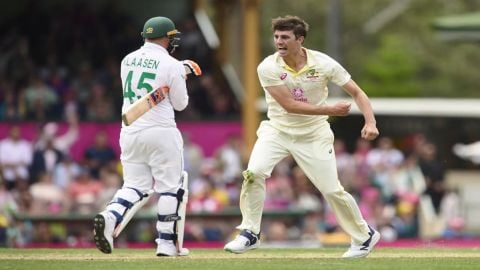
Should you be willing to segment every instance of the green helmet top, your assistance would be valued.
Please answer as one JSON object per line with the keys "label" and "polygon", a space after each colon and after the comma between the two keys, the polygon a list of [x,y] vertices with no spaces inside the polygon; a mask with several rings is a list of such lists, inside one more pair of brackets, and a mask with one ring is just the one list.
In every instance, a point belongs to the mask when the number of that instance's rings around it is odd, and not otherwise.
{"label": "green helmet top", "polygon": [[175,36],[179,33],[176,29],[173,21],[168,18],[164,17],[154,17],[147,20],[144,25],[143,30],[141,34],[143,38],[157,38],[166,36],[170,38]]}

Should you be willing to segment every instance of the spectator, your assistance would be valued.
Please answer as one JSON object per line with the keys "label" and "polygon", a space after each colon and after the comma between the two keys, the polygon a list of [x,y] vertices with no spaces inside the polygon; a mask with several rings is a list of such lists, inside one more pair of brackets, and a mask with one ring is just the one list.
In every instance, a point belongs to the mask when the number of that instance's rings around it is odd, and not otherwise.
{"label": "spectator", "polygon": [[114,151],[112,147],[108,145],[109,141],[108,140],[107,133],[104,131],[100,131],[95,135],[95,139],[93,145],[87,148],[84,155],[86,165],[87,165],[90,170],[90,173],[93,178],[98,179],[100,177],[99,173],[101,168],[111,162],[116,160],[117,156]]}
{"label": "spectator", "polygon": [[355,194],[355,192],[358,187],[356,186],[355,179],[356,174],[355,161],[354,157],[347,151],[346,146],[344,141],[340,139],[336,139],[334,143],[334,150],[336,158],[337,164],[338,177],[345,189],[349,192]]}
{"label": "spectator", "polygon": [[440,208],[440,216],[446,223],[446,227],[443,233],[443,237],[461,237],[463,233],[462,234],[462,230],[465,226],[465,219],[463,213],[462,204],[462,200],[460,195],[457,190],[447,190],[442,200]]}
{"label": "spectator", "polygon": [[49,66],[44,68],[43,71],[46,74],[43,76],[47,78],[47,85],[53,89],[56,94],[59,98],[63,98],[66,94],[72,91],[68,83],[67,79],[68,71],[66,67],[61,67],[57,65],[56,60],[56,55],[52,53],[48,57]]}
{"label": "spectator", "polygon": [[318,212],[323,211],[323,203],[318,192],[315,192],[316,190],[313,185],[308,179],[302,170],[296,165],[292,170],[293,185],[296,199],[295,200],[295,208],[312,212]]}
{"label": "spectator", "polygon": [[289,209],[294,200],[293,185],[292,187],[291,179],[286,175],[280,173],[280,171],[275,168],[274,169],[271,176],[266,182],[266,193],[267,191],[266,199],[264,205],[264,209],[269,210],[274,210]]}
{"label": "spectator", "polygon": [[189,172],[189,179],[195,179],[200,176],[200,172],[201,164],[205,157],[202,148],[197,144],[191,141],[189,134],[183,133],[182,132],[184,144],[184,149],[183,153],[184,157],[184,165],[185,171]]}
{"label": "spectator", "polygon": [[28,168],[32,161],[32,147],[30,142],[21,138],[21,132],[19,126],[14,126],[10,128],[8,137],[0,141],[0,168],[7,190],[12,190],[19,181],[27,181],[29,178],[29,173]]}
{"label": "spectator", "polygon": [[410,238],[418,236],[418,227],[417,212],[417,208],[415,204],[411,202],[406,201],[402,201],[396,205],[396,215],[392,221],[392,225],[397,233],[399,238]]}
{"label": "spectator", "polygon": [[10,121],[17,121],[23,118],[25,108],[21,106],[18,100],[18,94],[16,94],[11,82],[9,82],[1,78],[0,75],[0,80],[3,80],[0,83],[0,120],[5,121],[3,120]]}
{"label": "spectator", "polygon": [[88,102],[86,106],[87,112],[86,117],[87,115],[87,120],[103,122],[110,121],[114,119],[114,110],[113,101],[109,97],[106,92],[106,88],[101,82],[97,82],[93,84],[91,91],[91,95],[90,102]]}
{"label": "spectator", "polygon": [[93,89],[93,84],[95,80],[94,73],[91,66],[88,62],[83,61],[83,62],[79,64],[79,68],[78,73],[74,77],[72,83],[72,89],[79,105],[80,110],[79,115],[81,119],[85,119],[87,115],[87,106],[89,101],[91,101],[91,89]]}
{"label": "spectator", "polygon": [[360,199],[358,204],[361,212],[367,222],[373,226],[378,227],[377,223],[381,218],[383,206],[382,197],[381,199],[380,193],[378,189],[374,187],[367,187],[362,189]]}
{"label": "spectator", "polygon": [[199,213],[199,212],[216,213],[220,212],[226,205],[228,201],[228,194],[224,191],[215,187],[212,182],[208,180],[197,184],[202,185],[197,187],[189,200],[189,211]]}
{"label": "spectator", "polygon": [[56,214],[62,213],[68,210],[68,201],[63,190],[58,186],[56,186],[53,182],[52,176],[48,173],[44,172],[39,177],[38,181],[30,186],[30,192],[32,196],[32,207],[30,213],[35,215]]}
{"label": "spectator", "polygon": [[424,193],[426,186],[424,176],[418,164],[416,155],[409,155],[405,160],[399,169],[392,174],[391,181],[391,189],[397,198],[397,200],[405,200],[418,202],[420,196]]}
{"label": "spectator", "polygon": [[36,150],[33,154],[33,159],[30,168],[30,178],[32,183],[38,181],[40,177],[43,173],[53,174],[55,167],[60,163],[63,158],[63,153],[54,146],[54,143],[51,139],[46,141],[46,145],[45,149],[41,150]]}
{"label": "spectator", "polygon": [[271,221],[273,222],[269,222],[269,224],[266,229],[265,235],[267,236],[269,241],[276,242],[285,242],[289,240],[290,240],[288,230],[288,228],[284,222],[278,221]]}
{"label": "spectator", "polygon": [[71,199],[71,207],[70,209],[72,213],[83,214],[92,214],[96,212],[100,209],[100,196],[103,189],[103,184],[96,179],[92,178],[87,167],[82,169],[76,180],[69,185],[67,191],[68,194]]}
{"label": "spectator", "polygon": [[66,190],[69,185],[75,180],[80,173],[81,168],[80,165],[75,162],[70,155],[65,155],[61,161],[55,166],[53,173],[53,181],[55,185],[65,190]]}
{"label": "spectator", "polygon": [[25,90],[25,100],[27,112],[27,116],[31,119],[39,121],[44,121],[47,119],[47,115],[59,115],[58,104],[59,98],[53,89],[46,84],[39,76],[33,76],[30,84]]}
{"label": "spectator", "polygon": [[6,58],[4,59],[5,63],[5,78],[8,78],[12,82],[15,89],[19,89],[25,87],[25,82],[27,82],[32,72],[34,72],[34,64],[32,54],[30,48],[31,44],[31,40],[26,36],[20,36],[16,33],[14,33],[13,36],[12,46],[4,52],[2,49],[2,56]]}
{"label": "spectator", "polygon": [[182,43],[178,51],[178,59],[195,59],[205,72],[211,69],[212,58],[211,51],[196,23],[193,16],[191,16],[184,21],[182,25]]}
{"label": "spectator", "polygon": [[358,194],[358,191],[365,187],[370,185],[370,179],[371,169],[367,161],[368,155],[372,149],[371,142],[360,138],[356,142],[355,149],[352,155],[354,159],[355,163],[355,171],[356,176],[353,185],[354,183],[355,189]]}
{"label": "spectator", "polygon": [[231,115],[233,112],[233,108],[235,108],[236,107],[232,104],[231,99],[227,93],[223,92],[212,93],[216,97],[212,97],[212,107],[214,111],[214,115],[218,117],[218,116]]}
{"label": "spectator", "polygon": [[211,110],[209,114],[214,117],[230,115],[236,111],[236,105],[226,92],[226,87],[222,87],[212,74],[204,74],[200,78],[200,85],[203,91],[199,91],[202,96],[204,100],[206,95]]}
{"label": "spectator", "polygon": [[63,103],[63,115],[64,119],[69,119],[76,118],[80,111],[80,107],[78,101],[75,96],[75,93],[72,91],[68,91],[64,93],[63,98],[62,105]]}
{"label": "spectator", "polygon": [[98,205],[101,206],[107,205],[111,200],[117,191],[122,185],[122,180],[120,175],[116,171],[109,167],[105,166],[100,169],[99,175],[100,179],[99,179],[103,186],[102,190],[100,192],[99,197],[99,201]]}
{"label": "spectator", "polygon": [[52,143],[54,148],[59,150],[63,154],[70,154],[70,146],[77,141],[79,132],[78,127],[78,119],[76,114],[71,114],[67,119],[68,124],[68,128],[66,132],[62,135],[58,134],[58,124],[54,122],[50,122],[41,127],[36,141],[34,147],[35,150],[45,150],[48,140]]}
{"label": "spectator", "polygon": [[202,167],[200,177],[191,180],[189,184],[189,196],[190,196],[187,208],[187,211],[198,212],[209,212],[213,213],[221,211],[226,206],[229,204],[229,195],[225,189],[216,186],[215,183],[219,183],[215,180],[218,173],[217,168],[214,163],[211,163],[214,160],[210,160],[211,162],[206,162]]}
{"label": "spectator", "polygon": [[19,181],[15,189],[10,191],[18,207],[18,213],[29,213],[31,209],[33,200],[32,196],[30,192],[29,185],[27,181]]}
{"label": "spectator", "polygon": [[204,72],[200,78],[193,78],[187,80],[187,86],[189,90],[189,95],[191,102],[191,106],[189,106],[188,110],[191,110],[189,117],[195,119],[199,119],[201,115],[211,115],[214,113],[213,108],[213,101],[209,95],[210,90],[209,87],[213,87],[217,88],[214,78],[212,75]]}
{"label": "spectator", "polygon": [[18,207],[12,194],[12,193],[7,190],[5,186],[3,181],[0,180],[0,247],[4,247],[8,246],[10,241],[9,236],[9,231],[13,230],[14,220],[12,214],[17,213]]}
{"label": "spectator", "polygon": [[224,145],[220,147],[216,154],[217,158],[219,162],[222,173],[222,178],[224,183],[231,183],[237,180],[241,174],[242,170],[242,160],[241,155],[243,147],[241,139],[239,135],[233,134],[228,136]]}
{"label": "spectator", "polygon": [[390,200],[393,195],[392,191],[388,187],[392,173],[400,167],[404,159],[403,153],[394,147],[392,139],[388,137],[383,137],[378,140],[378,144],[376,148],[372,149],[367,156],[367,163],[371,168],[373,185],[379,187],[382,192],[383,197]]}
{"label": "spectator", "polygon": [[426,189],[425,193],[431,197],[436,213],[439,213],[441,202],[443,197],[445,193],[444,178],[445,174],[445,170],[444,166],[442,162],[438,160],[437,155],[437,150],[436,146],[431,143],[426,143],[420,146],[419,153],[419,160],[418,160],[420,168],[425,178],[426,184]]}
{"label": "spectator", "polygon": [[[301,236],[300,236],[302,240],[313,241],[318,241],[318,237],[324,232],[324,222],[323,215],[322,211],[316,211],[318,212],[313,212],[307,213],[304,217],[302,221],[301,232]],[[320,244],[322,243],[317,243]]]}

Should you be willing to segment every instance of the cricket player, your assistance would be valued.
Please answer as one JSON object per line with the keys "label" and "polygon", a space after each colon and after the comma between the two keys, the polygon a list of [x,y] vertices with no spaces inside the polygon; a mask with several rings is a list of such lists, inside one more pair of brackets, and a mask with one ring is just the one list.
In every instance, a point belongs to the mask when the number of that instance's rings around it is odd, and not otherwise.
{"label": "cricket player", "polygon": [[332,105],[325,103],[328,95],[327,83],[330,81],[338,85],[352,97],[363,114],[365,123],[361,131],[361,138],[372,141],[379,135],[375,118],[368,97],[352,79],[349,73],[337,62],[323,53],[302,47],[308,32],[308,23],[295,16],[286,16],[271,20],[276,53],[265,58],[259,65],[257,70],[260,82],[264,90],[268,109],[268,120],[262,122],[257,131],[258,137],[251,154],[247,170],[242,173],[244,178],[240,199],[240,207],[242,215],[242,223],[236,228],[242,231],[234,240],[226,244],[224,250],[235,253],[242,253],[258,247],[260,243],[260,228],[265,196],[265,179],[269,177],[275,165],[286,156],[291,155],[315,186],[320,191],[331,206],[341,227],[352,239],[350,248],[342,255],[346,258],[366,257],[380,239],[380,234],[366,223],[361,214],[354,198],[345,191],[338,179],[335,156],[333,148],[334,135],[327,120],[328,116],[345,116],[349,113],[351,104],[342,101]]}
{"label": "cricket player", "polygon": [[186,217],[180,215],[178,210],[182,201],[185,191],[182,187],[183,176],[183,143],[181,135],[177,128],[174,116],[174,110],[180,111],[185,109],[189,99],[186,86],[186,71],[183,63],[177,60],[170,55],[179,44],[179,33],[170,19],[165,17],[153,17],[146,21],[143,28],[142,36],[145,42],[142,47],[124,57],[121,63],[121,76],[123,88],[123,102],[122,113],[138,99],[155,89],[162,88],[169,89],[164,93],[167,97],[128,126],[122,125],[119,142],[121,149],[121,161],[123,168],[124,184],[116,193],[104,211],[94,217],[94,238],[97,248],[104,253],[111,253],[113,249],[113,239],[132,217],[135,212],[141,208],[152,194],[152,190],[160,195],[158,202],[158,219],[156,225],[158,233],[156,255],[161,256],[172,256],[183,255],[176,245],[178,237],[177,230],[178,222]]}

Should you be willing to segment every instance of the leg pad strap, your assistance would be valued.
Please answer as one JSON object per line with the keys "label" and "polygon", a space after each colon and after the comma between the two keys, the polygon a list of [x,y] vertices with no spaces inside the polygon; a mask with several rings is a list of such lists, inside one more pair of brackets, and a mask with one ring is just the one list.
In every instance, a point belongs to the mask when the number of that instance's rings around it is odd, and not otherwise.
{"label": "leg pad strap", "polygon": [[174,193],[168,192],[160,193],[161,196],[167,196],[176,197],[179,202],[182,202],[183,200],[183,196],[185,192],[185,190],[181,188],[176,192],[178,193]]}
{"label": "leg pad strap", "polygon": [[167,240],[171,240],[175,242],[177,240],[177,236],[176,234],[164,233],[160,233],[159,236],[160,239]]}
{"label": "leg pad strap", "polygon": [[175,213],[176,214],[164,215],[157,215],[158,219],[158,221],[164,222],[168,222],[177,221],[183,219],[179,215]]}

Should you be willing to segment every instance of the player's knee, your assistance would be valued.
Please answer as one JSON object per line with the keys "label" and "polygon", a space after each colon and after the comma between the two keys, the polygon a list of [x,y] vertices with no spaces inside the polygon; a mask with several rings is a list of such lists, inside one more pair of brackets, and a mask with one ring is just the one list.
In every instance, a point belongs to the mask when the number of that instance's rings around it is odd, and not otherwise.
{"label": "player's knee", "polygon": [[246,170],[242,172],[243,180],[246,183],[253,183],[254,179],[254,175],[252,171],[250,170]]}
{"label": "player's knee", "polygon": [[148,190],[145,191],[130,187],[123,186],[121,189],[117,190],[116,195],[115,193],[114,198],[120,198],[122,199],[133,203],[134,202],[142,200],[142,198],[146,197],[149,192],[148,191]]}
{"label": "player's knee", "polygon": [[344,196],[344,193],[347,193],[343,190],[338,190],[334,191],[322,192],[323,195],[327,201],[334,200],[335,200]]}
{"label": "player's knee", "polygon": [[265,177],[261,174],[256,172],[257,171],[250,169],[248,169],[244,171],[243,170],[242,174],[244,181],[244,183],[252,184],[252,183],[264,181]]}
{"label": "player's knee", "polygon": [[142,193],[147,193],[152,189],[151,187],[151,183],[139,183],[135,185],[124,185],[123,184],[122,189],[134,189]]}

